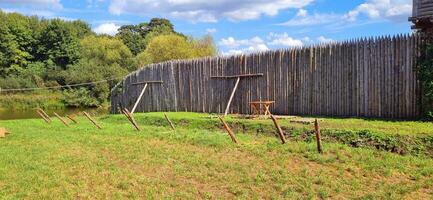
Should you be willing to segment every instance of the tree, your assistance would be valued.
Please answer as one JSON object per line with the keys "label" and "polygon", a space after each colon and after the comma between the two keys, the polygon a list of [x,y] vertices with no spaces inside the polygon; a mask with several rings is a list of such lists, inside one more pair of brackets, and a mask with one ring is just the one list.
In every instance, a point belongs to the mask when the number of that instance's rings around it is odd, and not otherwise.
{"label": "tree", "polygon": [[134,55],[136,55],[145,50],[147,45],[152,38],[159,35],[172,34],[179,34],[174,31],[173,24],[169,20],[160,18],[152,18],[149,23],[142,23],[135,25],[125,25],[120,27],[116,36],[122,40],[125,45],[129,48]]}
{"label": "tree", "polygon": [[25,68],[32,56],[29,52],[29,50],[34,39],[31,32],[30,22],[29,18],[16,13],[7,14],[0,12],[0,69],[1,75],[5,76],[12,74],[17,74]]}
{"label": "tree", "polygon": [[39,57],[42,60],[48,61],[48,63],[53,63],[57,67],[64,70],[66,69],[67,65],[75,64],[79,60],[80,56],[79,38],[77,32],[74,32],[74,29],[64,21],[59,19],[55,19],[50,21],[48,25],[42,32],[39,39],[40,43],[38,51]]}
{"label": "tree", "polygon": [[170,60],[179,59],[185,59],[203,57],[208,56],[212,56],[216,54],[216,49],[212,37],[208,36],[201,39],[186,38],[175,34],[168,35],[163,35],[155,37],[151,40],[147,47],[145,51],[136,56],[138,66],[141,66],[152,63],[156,63]]}
{"label": "tree", "polygon": [[[67,84],[73,84],[77,83],[101,81],[109,79],[110,81],[92,85],[87,88],[88,91],[78,90],[68,90],[67,93],[68,98],[64,100],[71,105],[76,106],[78,102],[85,102],[90,103],[83,106],[92,106],[99,105],[107,101],[110,89],[114,84],[130,71],[134,69],[134,61],[133,56],[129,49],[118,39],[105,36],[89,36],[81,40],[81,59],[77,64],[70,66],[64,75]],[[81,95],[74,95],[74,91],[80,94],[89,94],[91,98],[95,99],[97,101],[89,101],[87,98],[78,100],[71,97],[78,97]],[[69,102],[65,100],[69,99],[71,101]]]}

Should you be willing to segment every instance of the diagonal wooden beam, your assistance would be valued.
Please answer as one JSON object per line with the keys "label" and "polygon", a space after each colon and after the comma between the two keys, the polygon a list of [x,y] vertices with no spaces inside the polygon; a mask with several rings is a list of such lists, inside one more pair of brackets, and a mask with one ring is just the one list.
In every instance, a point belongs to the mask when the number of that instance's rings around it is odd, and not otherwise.
{"label": "diagonal wooden beam", "polygon": [[69,124],[59,115],[55,112],[52,113],[66,126],[69,127]]}
{"label": "diagonal wooden beam", "polygon": [[102,129],[102,127],[90,116],[87,112],[83,111],[83,114],[95,125],[98,129]]}
{"label": "diagonal wooden beam", "polygon": [[144,92],[145,92],[148,85],[148,83],[145,83],[144,87],[141,92],[138,98],[131,111],[131,113],[132,115],[135,111],[138,105],[144,94]]}
{"label": "diagonal wooden beam", "polygon": [[239,84],[240,80],[241,77],[237,77],[237,79],[235,85],[233,89],[229,100],[225,110],[224,116],[227,116],[228,112],[229,112],[230,106],[236,91]]}

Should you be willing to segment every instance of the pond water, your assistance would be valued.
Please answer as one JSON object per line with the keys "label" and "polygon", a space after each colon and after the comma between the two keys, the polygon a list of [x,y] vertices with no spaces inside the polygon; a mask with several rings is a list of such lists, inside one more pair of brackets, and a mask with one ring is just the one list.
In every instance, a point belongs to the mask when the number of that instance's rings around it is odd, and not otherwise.
{"label": "pond water", "polygon": [[[28,119],[39,118],[41,117],[37,114],[35,109],[25,110],[18,110],[0,109],[0,120],[4,120],[23,119]],[[82,109],[77,108],[71,109],[73,108],[69,108],[67,109],[49,110],[45,110],[45,111],[48,115],[53,116],[54,111],[55,112],[59,114],[61,116],[69,115],[81,112],[82,111],[86,111],[92,114],[93,115],[108,114],[108,109],[90,109],[80,108]]]}

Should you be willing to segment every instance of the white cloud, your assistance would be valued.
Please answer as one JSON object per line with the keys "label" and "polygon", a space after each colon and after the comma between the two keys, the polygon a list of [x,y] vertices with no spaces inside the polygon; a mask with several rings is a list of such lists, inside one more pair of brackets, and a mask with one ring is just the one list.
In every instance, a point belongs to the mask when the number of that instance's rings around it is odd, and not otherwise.
{"label": "white cloud", "polygon": [[250,39],[236,40],[235,38],[231,37],[230,37],[226,39],[223,38],[218,44],[223,47],[227,48],[229,50],[226,52],[222,52],[223,55],[234,54],[247,53],[263,51],[269,50],[269,49],[264,40],[257,36]]}
{"label": "white cloud", "polygon": [[321,36],[317,38],[318,42],[321,43],[331,43],[335,42],[333,39],[324,37],[325,36]]}
{"label": "white cloud", "polygon": [[360,16],[364,15],[370,19],[388,19],[396,21],[400,21],[404,20],[407,21],[407,17],[411,15],[412,9],[412,0],[367,0],[366,2],[360,5],[354,9],[350,11],[344,16],[347,20],[352,21],[356,21]]}
{"label": "white cloud", "polygon": [[264,15],[271,16],[275,16],[282,10],[292,8],[301,8],[306,6],[313,2],[314,0],[241,0],[236,1],[230,0],[215,0],[211,1],[207,0],[112,0],[108,10],[113,14],[119,15],[125,13],[143,14],[154,15],[170,16],[195,22],[215,22],[222,18],[237,21],[256,19]]}
{"label": "white cloud", "polygon": [[0,3],[4,3],[14,5],[24,6],[31,7],[43,7],[48,8],[59,9],[63,8],[61,2],[60,4],[60,0],[0,0]]}
{"label": "white cloud", "polygon": [[301,40],[292,38],[293,37],[289,37],[287,33],[280,34],[274,33],[270,33],[268,37],[269,40],[268,45],[275,46],[281,46],[290,47],[303,46],[303,42]]}
{"label": "white cloud", "polygon": [[220,53],[223,55],[227,55],[247,53],[266,51],[270,49],[268,46],[270,46],[274,49],[285,47],[301,47],[305,45],[308,45],[320,43],[331,43],[336,41],[324,36],[320,36],[312,40],[310,37],[304,37],[300,39],[295,38],[291,37],[286,33],[271,33],[267,36],[266,41],[257,36],[250,39],[235,39],[234,37],[230,37],[221,39],[218,43],[220,49],[224,50]]}
{"label": "white cloud", "polygon": [[94,31],[98,34],[102,34],[115,35],[120,27],[120,26],[117,25],[113,23],[103,23],[105,24],[101,24],[95,28],[94,27]]}
{"label": "white cloud", "polygon": [[217,29],[215,28],[209,28],[207,29],[206,30],[206,34],[212,34],[217,32]]}
{"label": "white cloud", "polygon": [[[24,9],[26,8],[20,9],[6,9],[0,8],[0,10],[6,13],[19,13],[24,15],[31,16],[37,15],[37,16],[51,19],[52,18],[56,18],[56,16],[57,15],[53,12],[48,10],[30,9]],[[57,18],[61,18],[62,17],[57,17]]]}
{"label": "white cloud", "polygon": [[293,18],[286,22],[280,24],[280,25],[289,26],[308,26],[322,24],[327,24],[332,23],[338,21],[343,17],[335,14],[327,14],[319,13],[309,14],[307,10],[301,9],[300,9],[294,18]]}

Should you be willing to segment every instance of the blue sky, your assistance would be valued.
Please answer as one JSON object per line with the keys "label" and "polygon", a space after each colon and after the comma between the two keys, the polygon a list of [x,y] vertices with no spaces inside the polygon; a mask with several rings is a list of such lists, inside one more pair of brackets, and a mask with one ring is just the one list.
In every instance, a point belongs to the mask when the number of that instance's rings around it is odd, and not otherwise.
{"label": "blue sky", "polygon": [[412,0],[237,0],[98,0],[0,0],[0,8],[6,12],[17,12],[27,15],[36,15],[47,18],[60,18],[68,20],[80,19],[89,23],[95,32],[102,33],[115,34],[117,28],[124,24],[135,24],[148,21],[153,17],[163,17],[171,20],[177,31],[197,37],[210,33],[214,38],[221,54],[227,54],[283,48],[287,48],[324,42],[340,41],[354,38],[405,33],[411,33],[410,24],[407,19],[411,14]]}

